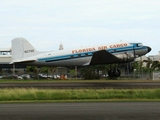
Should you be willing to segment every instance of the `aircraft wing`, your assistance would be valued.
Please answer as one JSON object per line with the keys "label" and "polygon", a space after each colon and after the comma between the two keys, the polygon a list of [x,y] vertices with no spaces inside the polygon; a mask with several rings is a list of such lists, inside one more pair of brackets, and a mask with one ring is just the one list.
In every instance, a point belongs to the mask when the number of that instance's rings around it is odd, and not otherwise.
{"label": "aircraft wing", "polygon": [[98,51],[94,53],[90,63],[90,65],[104,64],[108,64],[117,63],[121,60],[115,56],[107,51],[105,50],[100,50],[102,51]]}

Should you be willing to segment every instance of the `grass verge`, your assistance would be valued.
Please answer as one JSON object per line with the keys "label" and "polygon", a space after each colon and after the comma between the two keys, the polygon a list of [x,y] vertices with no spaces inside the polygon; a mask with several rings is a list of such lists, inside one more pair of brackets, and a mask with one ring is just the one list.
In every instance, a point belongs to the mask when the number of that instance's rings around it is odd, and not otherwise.
{"label": "grass verge", "polygon": [[58,102],[56,101],[63,102],[84,101],[97,101],[122,101],[160,101],[160,90],[159,88],[155,89],[72,89],[68,90],[64,89],[64,90],[47,89],[23,88],[15,88],[13,89],[0,89],[0,102]]}

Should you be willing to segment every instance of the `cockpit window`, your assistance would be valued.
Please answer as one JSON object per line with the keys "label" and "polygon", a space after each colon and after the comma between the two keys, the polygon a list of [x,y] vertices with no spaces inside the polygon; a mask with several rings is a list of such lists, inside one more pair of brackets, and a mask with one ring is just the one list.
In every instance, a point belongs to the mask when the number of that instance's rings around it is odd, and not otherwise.
{"label": "cockpit window", "polygon": [[137,44],[137,47],[142,47],[143,45],[144,44],[141,43]]}

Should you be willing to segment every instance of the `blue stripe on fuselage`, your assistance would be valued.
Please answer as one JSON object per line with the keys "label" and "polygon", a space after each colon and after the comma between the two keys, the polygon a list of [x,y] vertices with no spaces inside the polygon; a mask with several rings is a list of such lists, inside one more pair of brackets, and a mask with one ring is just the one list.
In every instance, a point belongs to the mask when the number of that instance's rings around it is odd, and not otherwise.
{"label": "blue stripe on fuselage", "polygon": [[[38,61],[52,62],[62,60],[66,60],[73,59],[88,57],[92,56],[94,52],[97,52],[95,51],[91,51],[93,52],[89,52],[81,53],[71,54],[59,56],[53,57],[43,58],[39,58]],[[132,52],[133,50],[133,46],[126,46],[128,47],[116,48],[107,49],[107,51],[113,54],[123,52]],[[138,48],[135,49],[137,50],[142,49],[142,47],[138,47]]]}

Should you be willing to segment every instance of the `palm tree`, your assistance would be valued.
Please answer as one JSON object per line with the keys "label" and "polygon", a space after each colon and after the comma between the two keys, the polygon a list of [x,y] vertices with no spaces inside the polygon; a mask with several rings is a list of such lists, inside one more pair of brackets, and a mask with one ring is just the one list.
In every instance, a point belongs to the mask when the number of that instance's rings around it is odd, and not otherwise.
{"label": "palm tree", "polygon": [[146,68],[145,68],[147,72],[148,72],[150,77],[152,76],[152,72],[156,70],[160,70],[160,62],[158,61],[152,61],[149,57],[148,60],[144,60],[144,62],[148,63],[146,64]]}
{"label": "palm tree", "polygon": [[157,70],[155,69],[160,70],[160,62],[158,61],[153,61],[152,65],[151,66],[152,70],[154,71]]}
{"label": "palm tree", "polygon": [[53,78],[54,74],[57,69],[57,67],[50,67],[49,70],[52,75]]}
{"label": "palm tree", "polygon": [[160,62],[158,61],[152,61],[149,57],[148,60],[146,60],[142,61],[147,63],[146,66],[146,67],[149,71],[150,72],[156,71],[154,70],[156,69],[160,69]]}

